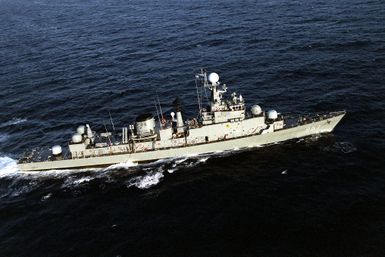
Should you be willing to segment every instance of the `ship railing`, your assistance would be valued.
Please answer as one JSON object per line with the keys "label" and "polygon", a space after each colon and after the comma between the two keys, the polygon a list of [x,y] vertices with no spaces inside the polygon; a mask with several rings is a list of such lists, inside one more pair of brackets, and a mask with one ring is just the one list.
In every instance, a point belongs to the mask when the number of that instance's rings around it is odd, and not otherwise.
{"label": "ship railing", "polygon": [[287,114],[283,115],[283,118],[285,122],[285,128],[290,128],[295,126],[308,124],[335,117],[346,113],[345,109],[344,111],[328,112],[310,113],[304,114],[298,113],[300,114]]}
{"label": "ship railing", "polygon": [[49,149],[43,148],[34,148],[34,149],[24,152],[19,159],[19,162],[22,163],[27,163],[44,161],[50,160],[49,159],[51,151]]}

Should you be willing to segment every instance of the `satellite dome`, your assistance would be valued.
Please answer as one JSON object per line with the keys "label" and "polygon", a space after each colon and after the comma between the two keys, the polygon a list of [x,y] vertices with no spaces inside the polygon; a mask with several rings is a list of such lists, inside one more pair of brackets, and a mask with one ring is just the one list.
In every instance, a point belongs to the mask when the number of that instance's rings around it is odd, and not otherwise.
{"label": "satellite dome", "polygon": [[58,155],[62,153],[62,149],[60,145],[56,145],[52,147],[52,154],[54,155]]}
{"label": "satellite dome", "polygon": [[72,142],[75,143],[80,143],[82,140],[82,135],[81,135],[77,133],[73,135],[72,138]]}
{"label": "satellite dome", "polygon": [[262,108],[258,105],[253,105],[251,108],[251,113],[255,116],[260,115],[262,112]]}
{"label": "satellite dome", "polygon": [[273,110],[269,110],[267,113],[268,119],[273,120],[277,119],[278,118],[278,114],[277,111]]}
{"label": "satellite dome", "polygon": [[210,82],[214,84],[218,82],[219,80],[219,75],[216,73],[214,72],[209,74],[208,79]]}
{"label": "satellite dome", "polygon": [[78,125],[77,132],[78,134],[83,135],[85,132],[85,126],[84,125],[80,125],[79,127]]}

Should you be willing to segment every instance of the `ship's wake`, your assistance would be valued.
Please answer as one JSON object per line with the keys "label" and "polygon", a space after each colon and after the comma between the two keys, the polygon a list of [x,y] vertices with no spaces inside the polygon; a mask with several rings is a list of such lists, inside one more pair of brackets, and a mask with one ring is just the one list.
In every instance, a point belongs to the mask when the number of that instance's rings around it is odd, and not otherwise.
{"label": "ship's wake", "polygon": [[15,160],[9,157],[0,157],[0,178],[6,177],[13,176],[19,173],[20,172],[17,166],[17,164]]}
{"label": "ship's wake", "polygon": [[147,164],[138,164],[130,162],[112,165],[106,168],[98,169],[54,170],[35,172],[23,172],[18,169],[16,160],[6,156],[0,157],[0,199],[18,197],[31,193],[43,194],[40,199],[45,202],[58,192],[69,192],[76,195],[80,192],[86,192],[88,189],[96,187],[102,190],[109,186],[129,189],[136,188],[142,190],[151,188],[157,185],[161,182],[168,176],[173,173],[184,168],[192,168],[205,162],[210,158],[207,156],[196,156],[187,158],[166,159]]}

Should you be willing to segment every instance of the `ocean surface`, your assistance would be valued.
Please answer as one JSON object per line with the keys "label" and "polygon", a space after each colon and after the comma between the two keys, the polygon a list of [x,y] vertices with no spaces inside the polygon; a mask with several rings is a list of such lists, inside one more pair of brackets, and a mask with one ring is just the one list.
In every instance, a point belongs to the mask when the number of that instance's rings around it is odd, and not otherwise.
{"label": "ocean surface", "polygon": [[[385,0],[296,1],[272,0],[245,1],[187,1],[165,0],[161,1],[39,0],[0,0],[0,256],[8,257],[15,256],[192,256],[262,256],[385,256]],[[138,114],[155,111],[153,97],[158,94],[164,111],[171,112],[173,98],[180,96],[187,117],[194,117],[197,112],[194,77],[201,67],[217,72],[230,91],[240,92],[248,105],[259,104],[265,109],[273,108],[282,113],[303,113],[346,110],[347,114],[332,134],[230,154],[161,161],[148,165],[120,164],[106,169],[53,171],[38,173],[23,173],[17,169],[16,161],[23,152],[36,147],[50,147],[55,144],[65,145],[79,124],[89,123],[95,130],[103,130],[111,112],[116,127],[130,125]]]}

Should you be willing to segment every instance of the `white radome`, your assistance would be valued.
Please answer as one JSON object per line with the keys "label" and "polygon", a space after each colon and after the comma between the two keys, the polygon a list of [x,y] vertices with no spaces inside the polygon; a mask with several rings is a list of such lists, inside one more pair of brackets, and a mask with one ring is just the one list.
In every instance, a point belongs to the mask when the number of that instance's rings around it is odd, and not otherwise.
{"label": "white radome", "polygon": [[72,138],[72,142],[75,143],[80,143],[82,140],[82,135],[81,135],[77,133],[73,135]]}
{"label": "white radome", "polygon": [[258,105],[253,105],[251,108],[251,113],[255,116],[260,115],[262,112],[262,108]]}
{"label": "white radome", "polygon": [[60,145],[56,145],[52,147],[52,154],[54,155],[58,155],[62,153],[62,147]]}
{"label": "white radome", "polygon": [[210,73],[208,77],[208,79],[212,84],[213,82],[213,84],[218,82],[219,80],[219,75],[217,73],[213,72],[214,73]]}
{"label": "white radome", "polygon": [[278,114],[277,111],[273,110],[269,110],[267,113],[267,115],[268,119],[273,120],[277,119],[278,118]]}
{"label": "white radome", "polygon": [[78,125],[77,132],[78,134],[83,135],[85,132],[85,126],[84,125],[80,125],[79,127]]}

